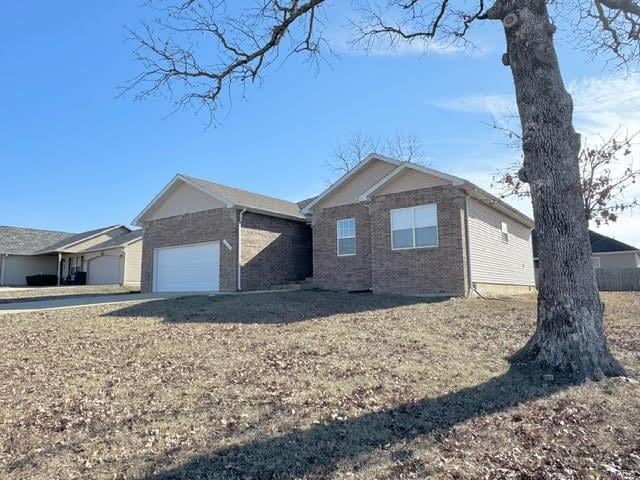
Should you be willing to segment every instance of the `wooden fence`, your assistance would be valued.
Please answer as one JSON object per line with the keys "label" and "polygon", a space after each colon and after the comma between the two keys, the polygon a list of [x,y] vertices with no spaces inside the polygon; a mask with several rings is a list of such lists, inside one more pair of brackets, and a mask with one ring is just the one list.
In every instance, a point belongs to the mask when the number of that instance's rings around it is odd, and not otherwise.
{"label": "wooden fence", "polygon": [[627,268],[621,269],[603,268],[595,270],[597,283],[600,291],[640,291],[640,268]]}
{"label": "wooden fence", "polygon": [[[609,268],[602,268],[600,269],[595,269],[597,285],[600,291],[640,291],[640,268],[625,268],[621,269]],[[536,269],[536,284],[538,283],[539,271],[540,270]]]}

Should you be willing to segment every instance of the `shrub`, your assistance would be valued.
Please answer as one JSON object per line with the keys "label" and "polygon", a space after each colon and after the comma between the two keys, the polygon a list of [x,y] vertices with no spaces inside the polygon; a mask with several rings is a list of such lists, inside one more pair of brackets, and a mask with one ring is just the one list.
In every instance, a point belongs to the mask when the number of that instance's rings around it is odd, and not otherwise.
{"label": "shrub", "polygon": [[28,286],[56,286],[58,282],[57,275],[51,274],[38,274],[34,275],[26,276],[26,281]]}

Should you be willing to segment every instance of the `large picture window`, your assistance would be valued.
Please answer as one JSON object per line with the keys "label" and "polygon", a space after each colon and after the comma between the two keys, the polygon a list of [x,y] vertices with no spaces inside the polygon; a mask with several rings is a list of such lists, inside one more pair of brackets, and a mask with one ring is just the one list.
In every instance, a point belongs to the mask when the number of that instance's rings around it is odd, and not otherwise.
{"label": "large picture window", "polygon": [[391,210],[391,234],[392,250],[416,248],[438,247],[437,206],[434,204]]}
{"label": "large picture window", "polygon": [[337,220],[337,252],[338,256],[347,256],[356,254],[356,225],[355,218]]}

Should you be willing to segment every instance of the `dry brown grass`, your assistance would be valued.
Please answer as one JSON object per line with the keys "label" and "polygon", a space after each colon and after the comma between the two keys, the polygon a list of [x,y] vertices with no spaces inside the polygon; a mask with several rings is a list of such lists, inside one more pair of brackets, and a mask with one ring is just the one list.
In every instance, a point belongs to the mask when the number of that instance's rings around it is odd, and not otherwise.
{"label": "dry brown grass", "polygon": [[[261,295],[182,298],[128,307],[112,306],[0,316],[0,477],[15,479],[92,478],[335,479],[476,478],[637,478],[640,474],[640,385],[622,378],[575,387],[543,382],[537,374],[510,369],[505,357],[522,345],[533,330],[535,303],[530,300],[464,300],[453,304],[395,297],[305,291]],[[640,294],[607,294],[607,329],[613,350],[635,376],[640,370]]]}
{"label": "dry brown grass", "polygon": [[38,287],[30,288],[12,288],[0,289],[0,303],[7,303],[53,299],[58,299],[68,297],[89,296],[110,295],[135,292],[137,289],[114,285],[87,285],[85,286]]}

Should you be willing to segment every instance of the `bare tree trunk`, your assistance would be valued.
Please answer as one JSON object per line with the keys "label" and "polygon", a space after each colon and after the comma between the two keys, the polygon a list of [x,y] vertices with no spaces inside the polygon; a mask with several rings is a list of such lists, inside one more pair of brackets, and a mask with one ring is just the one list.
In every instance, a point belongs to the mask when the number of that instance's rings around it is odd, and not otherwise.
{"label": "bare tree trunk", "polygon": [[550,21],[545,0],[499,0],[487,13],[488,18],[502,20],[506,32],[507,50],[503,60],[512,70],[523,136],[524,164],[518,176],[530,185],[536,229],[539,237],[540,272],[537,327],[534,335],[525,347],[513,357],[514,362],[534,362],[542,367],[555,369],[579,381],[624,374],[624,369],[609,351],[603,328],[603,306],[600,300],[591,259],[591,249],[583,200],[580,190],[579,161],[580,137],[573,128],[572,119],[573,106],[571,97],[564,87],[553,42],[554,27]]}

